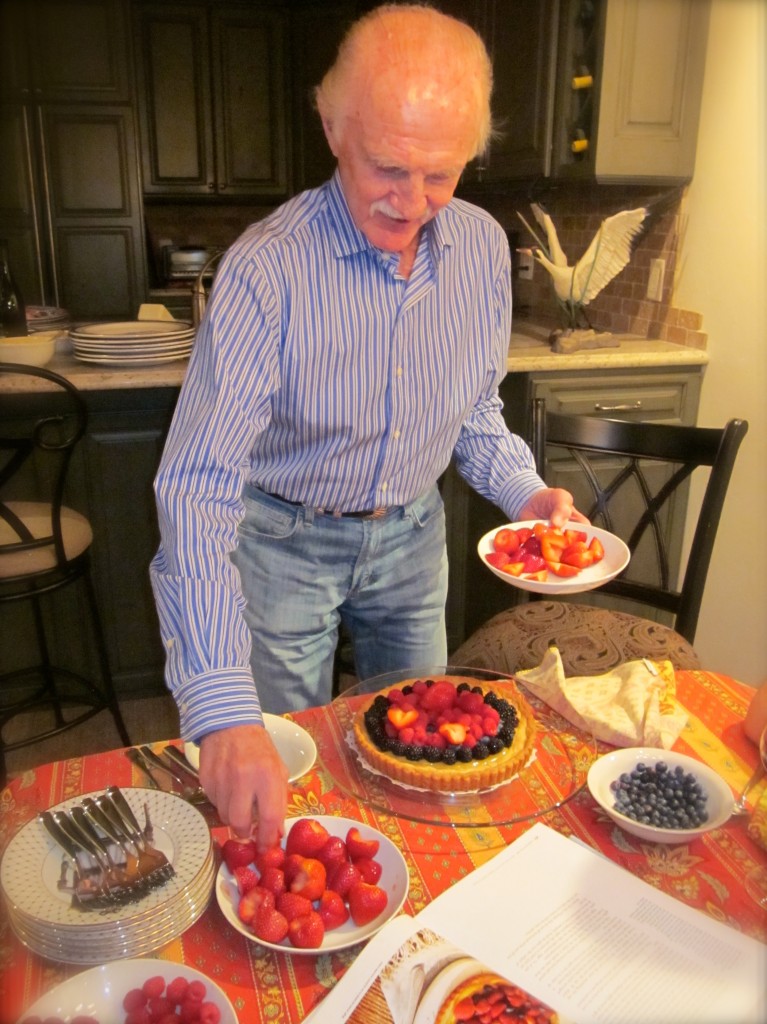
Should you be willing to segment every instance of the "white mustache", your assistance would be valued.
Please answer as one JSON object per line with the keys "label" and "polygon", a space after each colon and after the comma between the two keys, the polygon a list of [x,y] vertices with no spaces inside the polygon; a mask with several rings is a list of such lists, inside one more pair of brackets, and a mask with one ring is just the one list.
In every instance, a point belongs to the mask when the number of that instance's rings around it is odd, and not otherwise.
{"label": "white mustache", "polygon": [[[404,221],[408,219],[404,217],[385,200],[378,200],[371,204],[370,211],[371,216],[379,212],[393,220]],[[430,218],[430,211],[427,206],[427,210],[424,213],[418,220],[423,223]]]}

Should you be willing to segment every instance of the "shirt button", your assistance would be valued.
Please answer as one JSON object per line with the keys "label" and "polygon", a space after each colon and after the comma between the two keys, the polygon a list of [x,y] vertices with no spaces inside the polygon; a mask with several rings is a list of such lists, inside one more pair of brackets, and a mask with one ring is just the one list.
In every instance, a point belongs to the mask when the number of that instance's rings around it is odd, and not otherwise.
{"label": "shirt button", "polygon": [[393,433],[394,440],[395,439],[399,439],[401,433],[399,429],[395,429]]}
{"label": "shirt button", "polygon": [[388,489],[388,484],[385,482],[381,484],[381,490],[385,493]]}
{"label": "shirt button", "polygon": [[402,377],[403,373],[402,367],[398,367],[396,371],[396,375],[398,378]]}

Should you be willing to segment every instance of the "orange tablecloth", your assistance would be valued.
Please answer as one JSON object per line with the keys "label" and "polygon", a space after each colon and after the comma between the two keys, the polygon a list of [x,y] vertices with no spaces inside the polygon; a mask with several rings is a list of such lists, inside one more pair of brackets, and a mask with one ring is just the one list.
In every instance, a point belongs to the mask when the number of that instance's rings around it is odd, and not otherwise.
{"label": "orange tablecloth", "polygon": [[[645,844],[614,826],[584,789],[566,804],[541,819],[558,831],[580,838],[651,884],[711,916],[767,942],[767,916],[745,892],[744,877],[751,868],[765,860],[765,853],[747,833],[749,817],[734,817],[724,826],[686,845]],[[160,958],[187,964],[209,975],[228,993],[242,1024],[291,1024],[301,1021],[334,983],[357,953],[355,949],[318,957],[292,956],[267,950],[248,941],[228,925],[214,899],[198,922],[179,938],[154,954]],[[336,814],[365,821],[387,834],[404,854],[411,875],[406,910],[413,914],[528,828],[532,820],[505,827],[466,828],[421,824],[377,813],[343,793],[320,763],[291,790],[289,815]],[[708,672],[690,671],[677,673],[677,696],[689,713],[689,721],[675,747],[710,764],[739,792],[757,763],[758,753],[742,731],[742,719],[753,690],[727,677]],[[114,784],[144,786],[146,781],[120,750],[44,765],[14,780],[1,794],[0,849],[4,850],[11,837],[40,810],[69,798]],[[27,951],[13,935],[4,916],[0,928],[0,1024],[12,1024],[41,993],[82,969],[49,962]],[[293,716],[309,731],[325,712],[319,707]],[[529,800],[543,802],[548,798],[543,785],[527,787]],[[229,832],[213,822],[213,836],[222,842]],[[751,797],[767,803],[764,781]]]}

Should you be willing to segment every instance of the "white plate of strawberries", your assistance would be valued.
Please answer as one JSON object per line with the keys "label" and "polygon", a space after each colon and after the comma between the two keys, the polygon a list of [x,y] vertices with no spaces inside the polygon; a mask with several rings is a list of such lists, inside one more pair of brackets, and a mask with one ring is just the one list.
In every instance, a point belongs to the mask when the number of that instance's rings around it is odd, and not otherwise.
{"label": "white plate of strawberries", "polygon": [[216,898],[226,919],[239,933],[265,947],[293,954],[316,954],[345,949],[370,938],[401,909],[408,891],[408,871],[403,857],[392,841],[377,830],[358,821],[334,816],[290,818],[281,844],[259,855],[253,842],[228,839],[221,850],[224,860],[216,877]]}

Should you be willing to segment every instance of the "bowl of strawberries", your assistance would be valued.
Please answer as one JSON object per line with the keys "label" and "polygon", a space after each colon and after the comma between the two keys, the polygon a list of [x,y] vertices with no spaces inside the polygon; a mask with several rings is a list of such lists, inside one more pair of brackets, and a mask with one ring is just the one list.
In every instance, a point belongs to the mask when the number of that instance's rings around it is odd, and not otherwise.
{"label": "bowl of strawberries", "polygon": [[353,819],[321,815],[288,819],[286,833],[279,845],[259,854],[254,840],[227,839],[222,846],[223,861],[217,876],[215,889],[217,901],[228,922],[245,937],[266,947],[291,954],[316,954],[345,949],[370,938],[401,909],[408,892],[408,871],[403,857],[391,840],[373,828]]}

